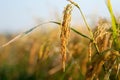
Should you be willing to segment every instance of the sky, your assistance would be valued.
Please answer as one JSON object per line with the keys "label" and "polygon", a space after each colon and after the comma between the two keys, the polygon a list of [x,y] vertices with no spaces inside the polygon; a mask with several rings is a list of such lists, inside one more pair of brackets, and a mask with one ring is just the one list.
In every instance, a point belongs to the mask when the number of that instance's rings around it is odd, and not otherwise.
{"label": "sky", "polygon": [[[12,32],[21,32],[27,30],[44,21],[56,20],[56,17],[61,17],[65,6],[69,3],[67,0],[0,0],[0,33],[5,32],[7,33]],[[89,16],[100,17],[108,17],[110,16],[108,12],[107,8],[105,4],[105,0],[73,0],[79,4],[82,10],[86,17],[88,17],[90,21],[91,17]],[[120,14],[120,0],[111,0],[113,8],[115,14]],[[81,21],[81,16],[76,8],[74,8],[73,13],[73,18],[78,21]]]}

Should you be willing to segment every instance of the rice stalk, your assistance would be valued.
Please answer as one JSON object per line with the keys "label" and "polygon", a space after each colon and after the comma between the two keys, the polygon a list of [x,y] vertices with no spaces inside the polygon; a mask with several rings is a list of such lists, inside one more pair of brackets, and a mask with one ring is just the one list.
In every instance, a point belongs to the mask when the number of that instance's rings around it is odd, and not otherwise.
{"label": "rice stalk", "polygon": [[119,64],[118,62],[117,67],[116,78],[119,74],[120,70],[120,62]]}
{"label": "rice stalk", "polygon": [[85,17],[79,5],[73,1],[72,0],[68,0],[70,3],[77,7],[81,14],[84,22],[90,34],[91,40],[89,41],[92,41],[95,47],[98,54],[100,53],[99,49],[96,42],[95,42],[93,33]]}
{"label": "rice stalk", "polygon": [[103,80],[109,80],[111,72],[112,72],[113,68],[116,63],[116,59],[115,58],[117,57],[112,57],[112,60],[110,62],[111,64],[106,67],[109,67],[106,74],[105,75]]}
{"label": "rice stalk", "polygon": [[89,47],[88,54],[89,52],[88,58],[89,62],[91,62],[92,52],[92,42],[89,43]]}
{"label": "rice stalk", "polygon": [[61,26],[61,33],[60,37],[61,41],[61,48],[62,62],[62,66],[64,72],[65,70],[66,56],[66,54],[67,50],[66,52],[67,49],[68,39],[70,35],[70,26],[71,18],[72,4],[68,4],[65,8],[64,10],[64,14],[63,19]]}
{"label": "rice stalk", "polygon": [[86,26],[92,38],[93,38],[93,34],[91,29],[88,23],[87,22],[87,21],[79,5],[73,1],[72,0],[68,0],[71,4],[75,5],[79,10],[81,14]]}

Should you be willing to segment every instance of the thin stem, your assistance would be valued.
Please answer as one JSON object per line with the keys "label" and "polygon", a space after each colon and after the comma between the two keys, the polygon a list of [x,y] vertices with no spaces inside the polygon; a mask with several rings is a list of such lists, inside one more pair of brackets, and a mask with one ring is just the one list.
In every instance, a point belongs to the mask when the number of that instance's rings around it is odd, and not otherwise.
{"label": "thin stem", "polygon": [[84,21],[87,28],[90,33],[90,34],[93,39],[93,34],[91,28],[90,30],[90,26],[89,26],[85,17],[79,5],[76,3],[70,0],[68,0],[69,2],[76,6],[79,10],[81,14]]}

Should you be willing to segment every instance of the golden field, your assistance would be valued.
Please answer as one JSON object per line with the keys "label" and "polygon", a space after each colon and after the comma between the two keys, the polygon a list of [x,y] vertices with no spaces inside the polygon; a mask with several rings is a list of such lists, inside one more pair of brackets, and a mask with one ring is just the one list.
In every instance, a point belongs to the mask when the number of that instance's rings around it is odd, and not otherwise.
{"label": "golden field", "polygon": [[[71,0],[69,0],[70,4],[68,4],[65,8],[63,12],[63,18],[61,22],[53,21],[48,22],[48,23],[57,24],[58,27],[54,28],[55,29],[45,28],[39,30],[40,25],[37,26],[27,31],[20,34],[7,34],[9,35],[1,34],[0,37],[0,46],[1,44],[0,51],[0,80],[120,80],[120,71],[119,73],[120,65],[120,22],[119,17],[116,17],[113,12],[112,7],[110,0],[107,0],[107,5],[110,15],[110,20],[106,19],[102,19],[102,18],[98,20],[95,26],[90,27],[79,5]],[[72,9],[73,6],[77,7],[81,14],[84,22],[86,26],[80,27],[76,26],[72,27],[71,25],[71,21]],[[52,26],[49,24],[45,25],[48,26]]]}

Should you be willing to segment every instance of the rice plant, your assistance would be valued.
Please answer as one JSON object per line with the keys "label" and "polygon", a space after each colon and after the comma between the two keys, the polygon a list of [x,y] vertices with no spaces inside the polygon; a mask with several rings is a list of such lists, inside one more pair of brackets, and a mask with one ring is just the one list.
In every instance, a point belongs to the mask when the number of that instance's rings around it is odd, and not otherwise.
{"label": "rice plant", "polygon": [[[17,51],[21,51],[19,52],[24,53],[20,50],[25,50],[23,51],[27,53],[25,56],[25,53],[22,57],[21,54],[17,60],[16,58],[16,63],[17,61],[19,62],[23,65],[25,69],[21,72],[17,72],[16,71],[17,75],[13,75],[13,78],[7,74],[6,75],[6,71],[2,74],[0,74],[1,75],[5,75],[1,77],[0,78],[1,79],[5,78],[4,76],[6,76],[11,80],[15,78],[16,79],[20,79],[22,75],[22,79],[25,80],[29,80],[30,78],[40,80],[38,79],[55,80],[106,80],[119,80],[120,78],[120,71],[119,73],[120,65],[120,43],[119,38],[120,24],[118,23],[116,18],[112,9],[111,1],[110,0],[106,0],[106,7],[107,7],[110,14],[111,20],[112,21],[109,21],[105,19],[101,19],[99,20],[95,29],[92,29],[89,25],[83,12],[82,11],[81,7],[75,2],[71,0],[68,0],[69,4],[67,4],[63,12],[63,17],[61,21],[62,22],[55,21],[51,21],[40,24],[20,34],[11,40],[1,46],[0,45],[0,50],[3,50],[4,53],[7,53],[3,55],[1,53],[1,60],[8,59],[10,54],[7,54],[9,50],[10,51],[15,55],[17,54],[12,51],[14,51],[13,47]],[[59,31],[52,31],[47,34],[43,37],[42,31],[39,35],[40,38],[36,37],[30,41],[30,39],[29,38],[28,45],[29,51],[25,49],[22,48],[22,46],[25,46],[24,43],[27,43],[27,41],[23,42],[19,41],[18,39],[22,38],[21,37],[25,36],[37,28],[45,24],[56,24],[60,27]],[[75,6],[79,11],[87,28],[88,34],[83,33],[83,32],[78,30],[74,25],[74,28],[71,24],[72,18],[71,20],[72,10],[73,10]],[[60,34],[54,41],[54,39],[56,35],[55,34],[60,31]],[[14,45],[18,46],[21,49],[16,49]],[[15,63],[18,67],[20,64]],[[17,42],[18,42],[17,45],[13,43]],[[24,56],[23,60],[20,59]],[[4,55],[8,56],[4,58]],[[52,66],[48,67],[46,67],[50,65]],[[54,44],[57,43],[58,41],[58,44]],[[28,74],[25,76],[23,75]],[[4,69],[3,66],[2,69]],[[54,50],[52,49],[55,48]]]}

